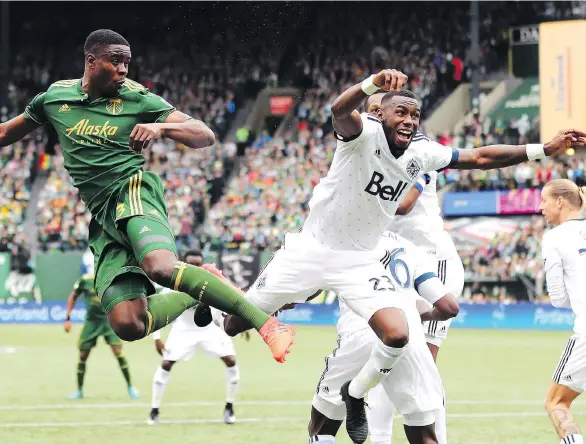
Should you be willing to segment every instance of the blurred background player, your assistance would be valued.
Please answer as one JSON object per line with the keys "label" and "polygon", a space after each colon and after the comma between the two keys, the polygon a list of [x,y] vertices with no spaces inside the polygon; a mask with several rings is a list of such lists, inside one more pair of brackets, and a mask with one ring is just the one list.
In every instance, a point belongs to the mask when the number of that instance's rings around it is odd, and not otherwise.
{"label": "blurred background player", "polygon": [[112,329],[94,289],[94,273],[89,273],[84,275],[75,283],[74,287],[67,300],[66,317],[64,328],[68,334],[71,330],[70,316],[77,299],[81,296],[85,299],[86,307],[86,318],[78,342],[79,352],[79,361],[77,367],[77,391],[68,397],[73,400],[84,398],[83,387],[87,360],[91,351],[96,345],[99,337],[103,336],[106,343],[110,345],[119,365],[127,385],[129,394],[132,399],[138,399],[140,396],[138,392],[132,385],[128,362],[123,352],[122,342]]}
{"label": "blurred background player", "polygon": [[570,410],[572,402],[586,389],[586,318],[584,291],[586,287],[586,220],[582,211],[586,205],[586,188],[578,186],[567,178],[550,181],[543,189],[539,208],[547,221],[555,227],[544,235],[542,246],[547,287],[552,305],[559,307],[571,308],[575,315],[574,334],[568,342],[559,362],[546,395],[545,406],[562,444],[584,444],[583,435]]}
{"label": "blurred background player", "polygon": [[[205,327],[198,327],[193,323],[194,308],[190,308],[183,313],[173,324],[165,345],[161,339],[160,332],[154,332],[153,337],[157,351],[163,356],[162,364],[157,369],[153,378],[151,409],[147,423],[153,425],[159,422],[160,407],[169,378],[170,372],[176,362],[190,360],[198,349],[204,351],[208,357],[221,359],[226,367],[226,404],[224,410],[224,420],[226,424],[233,424],[236,420],[234,412],[235,396],[238,390],[240,376],[240,372],[236,362],[236,355],[232,339],[220,328],[213,323]],[[190,250],[185,253],[182,261],[200,268],[203,264],[203,257],[200,251]],[[163,293],[172,291],[161,287],[158,292]],[[249,333],[245,332],[245,338],[249,341]]]}

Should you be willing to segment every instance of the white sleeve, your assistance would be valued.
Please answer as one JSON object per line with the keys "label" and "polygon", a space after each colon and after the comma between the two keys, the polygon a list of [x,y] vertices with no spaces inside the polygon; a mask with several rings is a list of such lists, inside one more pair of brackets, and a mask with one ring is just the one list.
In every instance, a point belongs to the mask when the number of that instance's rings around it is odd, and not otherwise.
{"label": "white sleeve", "polygon": [[427,141],[424,152],[425,153],[424,158],[423,172],[441,171],[442,170],[448,168],[453,165],[458,161],[459,153],[458,149],[442,145],[433,141]]}
{"label": "white sleeve", "polygon": [[371,140],[376,138],[377,133],[382,130],[382,124],[379,119],[371,115],[364,113],[361,114],[362,125],[362,129],[360,133],[349,138],[343,136],[334,131],[334,134],[337,140],[337,150],[348,150],[355,149],[362,146],[366,146],[366,143]]}
{"label": "white sleeve", "polygon": [[546,281],[547,289],[552,305],[558,308],[571,308],[569,296],[565,287],[564,280],[563,265],[561,257],[558,250],[546,235],[543,239],[542,256],[543,254]]}

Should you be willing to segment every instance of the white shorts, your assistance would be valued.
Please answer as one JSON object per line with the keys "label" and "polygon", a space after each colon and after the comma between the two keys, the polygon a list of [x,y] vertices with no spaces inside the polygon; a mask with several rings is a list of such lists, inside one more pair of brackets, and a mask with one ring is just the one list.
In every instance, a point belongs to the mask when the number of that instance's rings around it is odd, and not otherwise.
{"label": "white shorts", "polygon": [[179,361],[185,361],[191,359],[194,355],[197,349],[201,349],[209,358],[222,358],[228,356],[236,356],[235,349],[231,338],[221,329],[214,326],[212,331],[208,328],[203,332],[193,329],[177,328],[177,324],[173,324],[165,345],[165,350],[163,354],[163,359],[174,362]]}
{"label": "white shorts", "polygon": [[[420,326],[420,317],[414,307],[406,311],[410,333],[408,348],[401,358],[381,384],[392,403],[403,416],[404,424],[414,426],[434,424],[436,410],[441,408],[443,400],[443,387],[439,373],[427,346]],[[312,403],[315,408],[330,419],[341,420],[345,419],[346,409],[340,394],[340,388],[344,383],[353,379],[369,359],[374,345],[379,339],[369,327],[355,332],[339,336],[336,348],[326,359],[326,365],[318,384]]]}
{"label": "white shorts", "polygon": [[[461,295],[464,285],[464,269],[461,260],[458,255],[449,259],[438,261],[438,276],[447,289],[448,293],[457,298]],[[444,321],[428,321],[424,323],[424,329],[426,342],[434,345],[440,347],[442,343],[446,338],[452,319]]]}
{"label": "white shorts", "polygon": [[287,233],[282,247],[275,253],[246,294],[246,299],[267,313],[272,314],[284,305],[290,303],[302,303],[317,292],[324,289],[333,291],[352,311],[368,321],[377,310],[391,307],[403,309],[409,299],[389,297],[390,286],[393,278],[390,273],[380,261],[382,257],[380,249],[368,251],[340,251],[326,249],[313,238],[311,234],[299,233]]}
{"label": "white shorts", "polygon": [[586,337],[577,335],[573,335],[568,342],[564,351],[561,356],[559,363],[551,379],[557,383],[568,387],[576,392],[581,393],[586,389]]}

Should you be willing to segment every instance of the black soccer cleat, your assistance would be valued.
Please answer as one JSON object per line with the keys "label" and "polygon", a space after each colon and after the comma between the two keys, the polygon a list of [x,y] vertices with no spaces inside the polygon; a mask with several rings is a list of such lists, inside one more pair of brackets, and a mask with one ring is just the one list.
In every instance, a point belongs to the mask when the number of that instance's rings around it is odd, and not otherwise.
{"label": "black soccer cleat", "polygon": [[227,403],[224,410],[224,422],[227,424],[234,424],[236,421],[235,415],[234,413],[233,404],[229,403]]}
{"label": "black soccer cleat", "polygon": [[147,420],[147,424],[150,425],[157,425],[159,422],[159,409],[157,408],[152,408],[150,412],[149,417]]}
{"label": "black soccer cleat", "polygon": [[346,406],[346,428],[348,435],[354,444],[362,444],[367,440],[368,432],[368,425],[365,407],[367,405],[363,398],[358,399],[350,396],[348,390],[350,384],[350,380],[341,386],[340,392],[342,399]]}
{"label": "black soccer cleat", "polygon": [[212,315],[210,307],[206,303],[199,302],[195,309],[194,316],[194,323],[199,327],[205,327],[209,325],[212,321]]}

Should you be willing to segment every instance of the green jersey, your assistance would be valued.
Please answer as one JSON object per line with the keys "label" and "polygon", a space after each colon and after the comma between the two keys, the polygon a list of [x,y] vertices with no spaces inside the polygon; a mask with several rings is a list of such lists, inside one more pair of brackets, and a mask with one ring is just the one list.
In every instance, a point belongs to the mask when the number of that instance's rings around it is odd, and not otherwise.
{"label": "green jersey", "polygon": [[101,302],[94,288],[94,274],[85,274],[74,285],[74,291],[85,299],[86,305],[86,321],[106,321],[107,316],[102,307]]}
{"label": "green jersey", "polygon": [[162,122],[176,109],[170,104],[141,85],[131,80],[127,79],[116,98],[100,98],[90,101],[87,94],[81,89],[82,83],[81,79],[59,81],[51,85],[46,92],[38,94],[25,109],[24,116],[38,124],[50,123],[56,130],[64,157],[64,164],[81,196],[93,216],[100,221],[111,198],[116,198],[122,184],[127,184],[130,177],[142,171],[145,160],[144,156],[131,151],[129,145],[129,137],[136,124]]}

